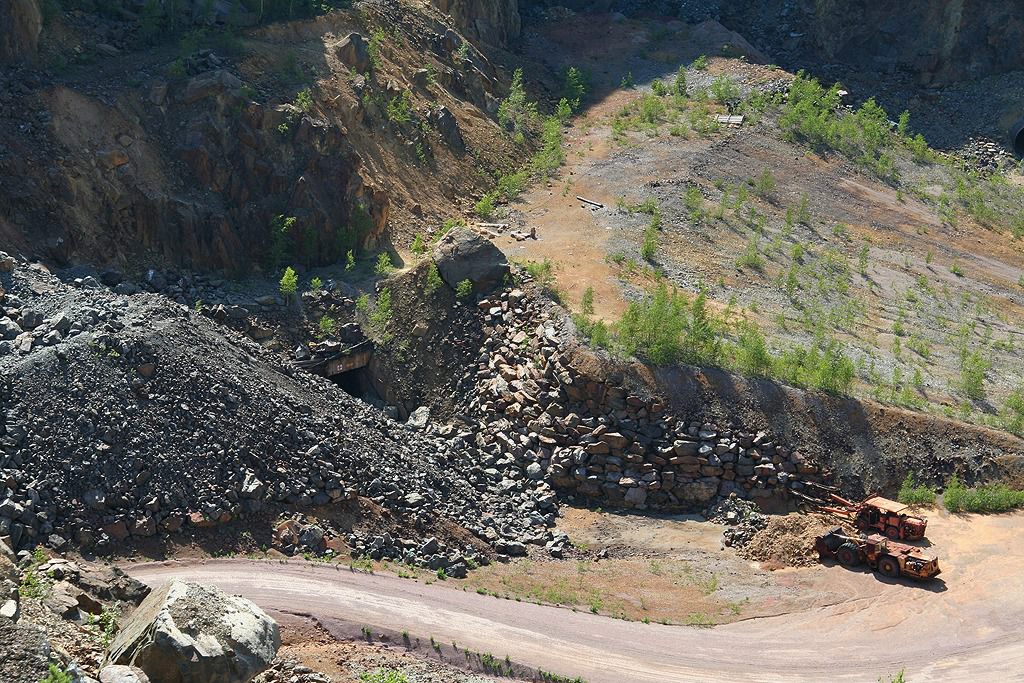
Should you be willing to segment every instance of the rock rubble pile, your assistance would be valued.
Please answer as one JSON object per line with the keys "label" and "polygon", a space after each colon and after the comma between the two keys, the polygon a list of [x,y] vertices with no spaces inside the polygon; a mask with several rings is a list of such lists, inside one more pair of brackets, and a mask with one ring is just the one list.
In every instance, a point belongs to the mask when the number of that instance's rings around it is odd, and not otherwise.
{"label": "rock rubble pile", "polygon": [[753,502],[741,499],[734,495],[730,495],[709,508],[705,513],[706,520],[726,526],[723,535],[723,544],[728,547],[742,547],[749,543],[759,531],[767,526],[770,519],[767,515],[760,513]]}
{"label": "rock rubble pile", "polygon": [[[515,467],[523,473],[520,482],[545,482],[559,492],[611,506],[641,509],[701,511],[718,498],[758,499],[781,495],[788,489],[801,489],[806,481],[820,481],[822,472],[817,462],[769,434],[695,420],[674,413],[658,399],[640,396],[614,377],[595,377],[573,365],[572,351],[564,347],[560,319],[519,289],[480,301],[488,338],[479,354],[477,394],[468,407],[479,420],[475,439],[482,456],[483,476],[504,481]],[[530,513],[539,524],[553,511],[554,495],[546,496],[541,488],[529,486],[536,509]],[[512,484],[503,484],[514,495]]]}
{"label": "rock rubble pile", "polygon": [[[470,431],[423,432],[394,421],[329,382],[290,367],[250,340],[160,296],[143,293],[127,297],[104,289],[67,286],[42,269],[4,257],[2,330],[8,339],[0,343],[0,538],[12,551],[43,543],[59,551],[71,544],[101,552],[113,550],[119,542],[215,525],[277,506],[303,509],[362,496],[389,510],[413,528],[427,530],[442,520],[467,529],[505,554],[522,554],[524,543],[538,536],[529,512],[539,508],[553,520],[555,495],[543,483],[523,478],[515,484],[520,498],[478,469]],[[401,556],[423,565],[444,564],[459,553],[442,547],[424,556],[419,543],[402,549]],[[523,499],[535,501],[527,512]]]}

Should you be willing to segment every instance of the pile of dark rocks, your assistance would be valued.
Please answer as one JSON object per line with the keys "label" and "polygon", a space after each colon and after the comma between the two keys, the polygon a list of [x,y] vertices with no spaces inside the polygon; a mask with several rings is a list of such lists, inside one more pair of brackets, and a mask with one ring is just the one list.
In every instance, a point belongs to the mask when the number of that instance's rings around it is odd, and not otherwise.
{"label": "pile of dark rocks", "polygon": [[730,495],[713,505],[705,512],[705,516],[708,521],[726,526],[723,535],[723,544],[728,547],[743,547],[751,541],[757,532],[766,527],[769,521],[769,516],[761,513],[753,502],[741,499],[734,495]]}
{"label": "pile of dark rocks", "polygon": [[[214,526],[277,508],[302,509],[363,498],[389,511],[413,537],[424,538],[443,521],[464,528],[499,554],[519,555],[524,543],[551,541],[550,534],[538,534],[531,513],[542,510],[545,524],[555,518],[555,498],[549,486],[521,475],[508,486],[482,468],[472,431],[421,429],[397,422],[328,381],[297,369],[251,340],[157,294],[118,295],[105,287],[66,285],[44,269],[3,256],[1,325],[15,338],[0,342],[0,545],[19,552],[41,543],[61,551],[73,545],[105,554],[129,541]],[[390,553],[424,566],[466,564],[465,549],[410,547],[397,542]],[[388,547],[361,539],[362,551]]]}

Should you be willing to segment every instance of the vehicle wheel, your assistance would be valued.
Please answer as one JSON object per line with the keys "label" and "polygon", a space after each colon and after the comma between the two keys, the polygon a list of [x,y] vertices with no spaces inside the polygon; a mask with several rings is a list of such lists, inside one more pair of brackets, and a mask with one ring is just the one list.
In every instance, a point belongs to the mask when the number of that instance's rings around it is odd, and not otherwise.
{"label": "vehicle wheel", "polygon": [[852,543],[844,543],[836,552],[836,557],[840,564],[849,567],[857,566],[860,562],[860,554],[856,545]]}
{"label": "vehicle wheel", "polygon": [[886,530],[886,535],[889,539],[894,540],[899,540],[900,536],[900,533],[898,528],[894,526],[889,526]]}
{"label": "vehicle wheel", "polygon": [[880,558],[878,565],[879,572],[891,578],[898,578],[900,575],[900,566],[896,559],[888,556]]}

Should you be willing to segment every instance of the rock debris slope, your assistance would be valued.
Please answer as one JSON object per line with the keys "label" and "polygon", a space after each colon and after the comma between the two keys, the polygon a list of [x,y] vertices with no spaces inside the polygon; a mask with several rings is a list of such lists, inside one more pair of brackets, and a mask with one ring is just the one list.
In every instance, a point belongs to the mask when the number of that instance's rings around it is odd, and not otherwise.
{"label": "rock debris slope", "polygon": [[[127,538],[176,532],[184,526],[206,527],[273,506],[306,507],[365,495],[425,534],[441,520],[457,524],[494,544],[522,539],[531,522],[497,486],[474,487],[467,477],[474,464],[463,435],[429,436],[390,419],[325,380],[289,368],[253,343],[158,295],[119,296],[103,288],[66,285],[39,267],[16,264],[9,257],[0,283],[5,287],[0,347],[0,537],[16,550],[41,542],[59,550],[69,543],[104,552]],[[435,542],[427,549],[434,555],[445,553]]]}

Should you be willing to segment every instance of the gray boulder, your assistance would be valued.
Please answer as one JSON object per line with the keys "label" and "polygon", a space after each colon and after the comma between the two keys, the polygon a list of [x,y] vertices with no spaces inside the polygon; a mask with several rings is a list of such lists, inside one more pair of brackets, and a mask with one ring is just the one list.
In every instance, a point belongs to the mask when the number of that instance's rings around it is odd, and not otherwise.
{"label": "gray boulder", "polygon": [[0,339],[9,340],[16,339],[22,332],[20,326],[14,321],[8,318],[0,318]]}
{"label": "gray boulder", "polygon": [[99,677],[100,683],[150,683],[149,677],[140,669],[136,667],[132,667],[120,665],[114,665],[103,668],[100,672]]}
{"label": "gray boulder", "polygon": [[430,416],[430,408],[427,406],[422,406],[411,412],[407,421],[407,425],[418,430],[424,430],[428,423]]}
{"label": "gray boulder", "polygon": [[367,72],[370,67],[369,45],[365,37],[358,33],[350,33],[335,46],[335,54],[341,62],[350,67],[360,74]]}
{"label": "gray boulder", "polygon": [[455,288],[461,281],[468,280],[473,283],[473,292],[477,294],[489,292],[503,285],[509,273],[509,265],[504,253],[489,241],[466,228],[456,227],[442,237],[435,248],[433,257],[442,278],[450,287]]}
{"label": "gray boulder", "polygon": [[436,129],[453,152],[460,155],[466,152],[465,142],[456,118],[447,107],[442,106],[436,110],[433,110],[429,116]]}
{"label": "gray boulder", "polygon": [[280,634],[277,624],[250,601],[227,595],[218,589],[173,579],[152,592],[126,620],[108,652],[104,664],[135,665],[152,680],[162,683],[245,683],[270,666],[280,645]]}

